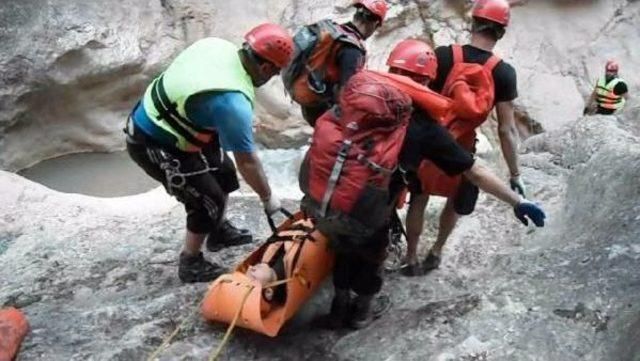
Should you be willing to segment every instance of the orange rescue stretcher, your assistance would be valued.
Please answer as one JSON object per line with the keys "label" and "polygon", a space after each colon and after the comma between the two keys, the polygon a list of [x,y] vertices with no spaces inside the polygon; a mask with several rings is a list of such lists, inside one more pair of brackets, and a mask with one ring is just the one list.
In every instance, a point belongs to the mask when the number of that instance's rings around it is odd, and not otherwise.
{"label": "orange rescue stretcher", "polygon": [[[281,210],[290,217],[277,228],[269,217],[269,221],[274,233],[267,242],[254,251],[229,274],[222,275],[211,284],[203,302],[201,309],[203,316],[207,320],[237,325],[272,337],[276,336],[286,321],[292,318],[305,302],[310,298],[332,270],[334,261],[334,254],[329,248],[329,240],[316,229],[313,220],[306,217],[302,211],[292,214]],[[249,266],[262,262],[270,262],[277,253],[284,246],[284,260],[286,279],[279,282],[286,284],[286,301],[282,304],[266,301],[263,296],[263,288],[259,283],[250,279],[246,274]]]}
{"label": "orange rescue stretcher", "polygon": [[13,308],[8,308],[4,309],[0,309],[0,361],[8,361],[13,360],[16,358],[22,342],[29,331],[29,325],[24,315],[20,310]]}

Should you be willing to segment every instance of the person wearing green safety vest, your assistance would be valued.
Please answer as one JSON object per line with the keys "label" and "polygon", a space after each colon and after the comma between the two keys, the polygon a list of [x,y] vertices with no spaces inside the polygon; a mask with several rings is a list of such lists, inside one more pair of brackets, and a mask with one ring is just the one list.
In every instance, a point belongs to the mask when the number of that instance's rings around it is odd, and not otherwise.
{"label": "person wearing green safety vest", "polygon": [[201,250],[204,242],[210,252],[228,246],[252,242],[251,232],[234,227],[224,216],[228,194],[240,188],[235,167],[226,151],[233,153],[238,170],[249,185],[259,195],[268,216],[281,209],[279,198],[273,195],[254,146],[252,124],[255,97],[254,88],[263,85],[289,63],[293,52],[293,41],[287,31],[278,25],[266,23],[254,28],[245,35],[245,41],[241,48],[223,39],[212,37],[199,40],[181,52],[163,73],[153,80],[128,118],[125,130],[129,155],[148,175],[161,182],[167,191],[185,205],[186,215],[186,240],[179,259],[179,278],[184,282],[208,282],[219,276],[225,269],[206,261]]}
{"label": "person wearing green safety vest", "polygon": [[621,112],[628,98],[628,88],[626,83],[618,76],[619,68],[618,62],[614,60],[610,60],[606,63],[605,70],[605,76],[598,79],[595,88],[587,105],[584,110],[584,114],[594,114],[610,115]]}

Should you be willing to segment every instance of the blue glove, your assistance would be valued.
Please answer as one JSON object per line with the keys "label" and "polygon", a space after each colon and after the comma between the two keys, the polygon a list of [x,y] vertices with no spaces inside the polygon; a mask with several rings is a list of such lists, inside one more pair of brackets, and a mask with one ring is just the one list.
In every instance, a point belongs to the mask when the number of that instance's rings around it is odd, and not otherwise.
{"label": "blue glove", "polygon": [[532,220],[535,225],[539,227],[543,227],[546,216],[545,212],[538,205],[527,200],[524,200],[514,207],[514,211],[516,216],[523,224],[528,225],[529,223],[529,219]]}
{"label": "blue glove", "polygon": [[518,177],[514,177],[510,179],[510,186],[512,190],[516,192],[523,197],[526,197],[526,188],[519,176]]}

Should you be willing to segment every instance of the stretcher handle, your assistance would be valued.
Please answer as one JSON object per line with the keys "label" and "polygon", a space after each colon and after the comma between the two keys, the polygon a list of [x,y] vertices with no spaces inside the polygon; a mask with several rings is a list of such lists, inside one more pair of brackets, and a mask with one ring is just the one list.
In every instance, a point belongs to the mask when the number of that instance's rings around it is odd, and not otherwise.
{"label": "stretcher handle", "polygon": [[[265,211],[268,223],[274,235],[278,234],[277,233],[277,228],[273,219],[272,215],[270,215]],[[285,215],[287,218],[292,219],[294,218],[294,215],[283,207],[280,207],[276,213],[279,212]]]}
{"label": "stretcher handle", "polygon": [[409,239],[408,238],[405,227],[404,226],[396,209],[393,213],[392,215],[391,224],[392,228],[394,227],[398,228],[401,232],[405,239]]}

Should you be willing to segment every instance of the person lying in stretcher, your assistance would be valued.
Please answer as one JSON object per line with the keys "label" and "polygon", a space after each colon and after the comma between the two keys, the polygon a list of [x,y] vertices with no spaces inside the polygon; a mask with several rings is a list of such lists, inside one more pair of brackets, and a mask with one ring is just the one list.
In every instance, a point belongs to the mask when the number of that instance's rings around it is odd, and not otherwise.
{"label": "person lying in stretcher", "polygon": [[257,281],[263,289],[262,296],[264,300],[271,303],[282,304],[286,302],[286,284],[281,284],[274,287],[268,287],[268,285],[286,278],[284,260],[285,251],[284,247],[280,247],[277,253],[270,263],[262,262],[249,266],[247,270],[246,275],[253,281]]}

